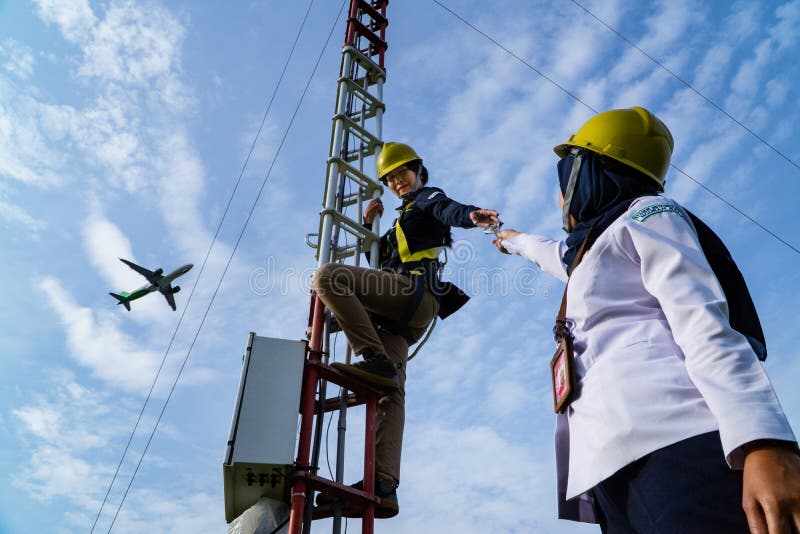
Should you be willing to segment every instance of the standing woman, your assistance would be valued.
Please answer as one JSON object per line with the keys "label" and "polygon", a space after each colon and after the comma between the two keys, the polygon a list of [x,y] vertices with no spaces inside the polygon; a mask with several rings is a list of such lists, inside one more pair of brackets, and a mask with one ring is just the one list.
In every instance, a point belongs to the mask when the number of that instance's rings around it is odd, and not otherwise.
{"label": "standing woman", "polygon": [[672,134],[657,117],[640,107],[597,114],[563,144],[556,146],[561,205],[566,241],[558,241],[508,230],[500,232],[495,243],[502,252],[519,254],[568,284],[554,330],[560,347],[551,363],[557,419],[556,448],[560,518],[600,523],[603,533],[742,533],[781,533],[800,532],[800,458],[795,438],[759,359],[766,357],[763,333],[743,279],[719,238],[699,220],[671,199],[661,196],[673,147]]}
{"label": "standing woman", "polygon": [[[409,345],[420,339],[436,315],[444,319],[462,306],[469,298],[454,285],[439,280],[439,252],[452,243],[451,227],[485,227],[498,222],[498,212],[459,203],[447,197],[441,188],[427,186],[428,172],[413,147],[400,143],[385,143],[376,161],[379,178],[401,201],[394,224],[381,238],[379,250],[379,270],[333,263],[321,266],[314,279],[313,288],[338,321],[354,352],[363,356],[363,360],[352,365],[333,363],[339,370],[392,392],[379,406],[376,442],[376,493],[382,500],[376,508],[376,517],[392,517],[399,512],[396,490],[399,483],[400,460],[404,420],[404,386]],[[384,212],[381,199],[373,199],[364,211],[364,225],[370,227],[375,216]],[[333,499],[321,493],[316,500],[318,505],[333,504]]]}

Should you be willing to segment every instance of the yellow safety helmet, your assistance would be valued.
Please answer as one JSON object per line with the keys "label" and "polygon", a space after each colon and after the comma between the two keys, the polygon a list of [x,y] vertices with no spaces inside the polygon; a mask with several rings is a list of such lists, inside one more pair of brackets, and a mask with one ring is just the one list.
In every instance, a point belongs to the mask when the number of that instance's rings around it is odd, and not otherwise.
{"label": "yellow safety helmet", "polygon": [[554,147],[555,153],[562,158],[569,154],[571,147],[578,147],[587,149],[637,169],[655,180],[663,190],[672,152],[674,147],[673,137],[665,124],[649,111],[641,107],[635,107],[628,109],[617,109],[600,113],[590,119],[574,134],[565,142]]}
{"label": "yellow safety helmet", "polygon": [[382,149],[376,159],[377,174],[380,179],[395,169],[403,165],[416,160],[423,161],[412,147],[406,144],[394,142],[388,142],[383,144]]}

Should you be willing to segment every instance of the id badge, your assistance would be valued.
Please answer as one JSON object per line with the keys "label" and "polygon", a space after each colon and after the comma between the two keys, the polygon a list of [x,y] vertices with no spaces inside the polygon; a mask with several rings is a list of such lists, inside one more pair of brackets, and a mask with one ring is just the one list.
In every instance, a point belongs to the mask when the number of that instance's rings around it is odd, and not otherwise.
{"label": "id badge", "polygon": [[562,413],[566,408],[571,400],[575,386],[575,380],[573,366],[573,360],[574,356],[573,351],[572,337],[568,335],[560,339],[558,343],[557,349],[550,363],[553,393],[554,409],[555,413]]}

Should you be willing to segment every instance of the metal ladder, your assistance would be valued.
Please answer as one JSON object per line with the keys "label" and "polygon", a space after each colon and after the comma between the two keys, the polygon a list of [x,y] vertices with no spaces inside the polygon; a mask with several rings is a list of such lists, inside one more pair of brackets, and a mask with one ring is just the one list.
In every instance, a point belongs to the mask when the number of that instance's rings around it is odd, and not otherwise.
{"label": "metal ladder", "polygon": [[[313,519],[333,517],[333,533],[341,532],[341,504],[331,511],[312,510],[314,491],[320,491],[347,502],[348,508],[361,511],[363,534],[374,533],[374,509],[379,500],[374,493],[374,470],[376,414],[379,391],[344,375],[327,365],[332,329],[331,316],[320,299],[312,293],[309,318],[310,340],[305,361],[300,410],[301,418],[296,460],[292,476],[289,534],[309,533]],[[383,87],[386,77],[384,58],[387,47],[385,37],[387,0],[351,0],[339,75],[330,149],[317,243],[306,240],[317,252],[318,266],[331,262],[359,264],[362,247],[369,248],[372,267],[377,265],[380,228],[379,216],[375,218],[370,229],[360,222],[364,203],[383,194],[383,186],[364,170],[365,160],[376,155],[382,147]],[[364,476],[364,491],[343,486],[344,428],[347,406],[366,404]],[[338,438],[335,480],[324,479],[316,473],[319,461],[324,413],[339,409],[340,430]],[[341,396],[330,399],[326,398],[327,381],[342,386]],[[344,212],[351,206],[355,208],[356,217],[349,216]],[[348,363],[351,355],[348,346],[346,357]],[[352,244],[348,243],[347,236],[354,237]],[[345,237],[344,246],[340,245],[340,237]]]}

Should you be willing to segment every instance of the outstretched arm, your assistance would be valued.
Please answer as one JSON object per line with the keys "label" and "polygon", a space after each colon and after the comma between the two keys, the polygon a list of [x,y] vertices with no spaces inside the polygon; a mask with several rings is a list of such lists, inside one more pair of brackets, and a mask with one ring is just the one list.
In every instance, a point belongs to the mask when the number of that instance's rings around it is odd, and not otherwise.
{"label": "outstretched arm", "polygon": [[476,206],[462,204],[448,197],[440,188],[427,187],[417,196],[414,206],[432,215],[441,222],[450,226],[469,228],[476,226],[485,227],[498,222],[498,212],[494,210],[483,209]]}
{"label": "outstretched arm", "polygon": [[517,254],[539,266],[544,271],[563,281],[567,281],[566,265],[561,260],[566,250],[566,244],[562,241],[553,240],[537,235],[523,233],[510,229],[497,231],[497,238],[493,242],[501,252],[509,254]]}

